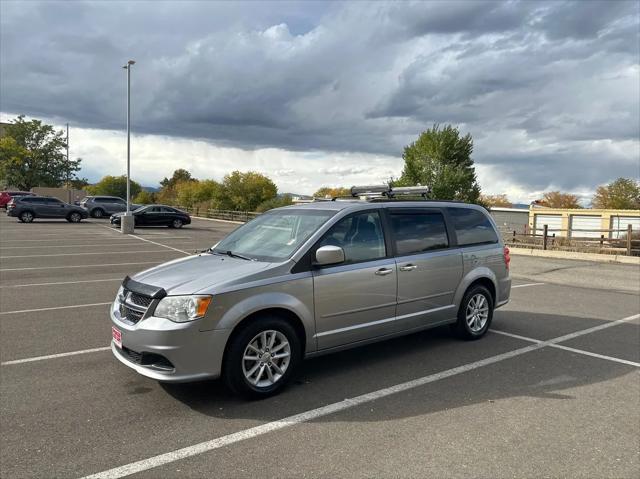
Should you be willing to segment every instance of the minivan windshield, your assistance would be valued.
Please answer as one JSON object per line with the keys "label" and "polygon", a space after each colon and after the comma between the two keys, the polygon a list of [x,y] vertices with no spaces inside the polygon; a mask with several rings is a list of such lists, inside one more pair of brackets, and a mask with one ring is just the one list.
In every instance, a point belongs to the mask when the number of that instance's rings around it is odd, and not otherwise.
{"label": "minivan windshield", "polygon": [[245,259],[272,262],[278,262],[288,258],[321,226],[337,211],[302,209],[284,209],[282,210],[274,210],[261,215],[235,230],[216,245],[211,251],[215,254],[222,254]]}

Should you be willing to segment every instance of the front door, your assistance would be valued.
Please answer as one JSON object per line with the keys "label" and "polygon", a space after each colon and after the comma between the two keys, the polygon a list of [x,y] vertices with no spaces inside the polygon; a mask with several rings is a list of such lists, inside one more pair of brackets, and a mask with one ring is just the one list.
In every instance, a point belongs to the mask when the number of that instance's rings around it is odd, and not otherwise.
{"label": "front door", "polygon": [[345,255],[345,263],[316,268],[313,272],[317,345],[319,349],[325,349],[384,335],[391,331],[396,308],[397,276],[395,261],[387,253],[380,212],[375,209],[346,216],[330,229],[317,246],[334,245],[343,248]]}
{"label": "front door", "polygon": [[438,323],[455,317],[454,295],[462,275],[462,256],[459,248],[450,248],[444,216],[439,210],[423,208],[417,209],[389,208],[389,216],[395,244],[398,273],[398,302],[397,309],[398,327],[404,330]]}

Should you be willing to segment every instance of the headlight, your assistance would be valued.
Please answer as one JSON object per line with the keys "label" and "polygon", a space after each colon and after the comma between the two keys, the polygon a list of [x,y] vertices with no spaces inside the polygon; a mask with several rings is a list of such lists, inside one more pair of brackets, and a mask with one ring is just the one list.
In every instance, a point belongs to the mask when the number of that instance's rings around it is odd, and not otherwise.
{"label": "headlight", "polygon": [[116,297],[112,306],[113,313],[118,312],[119,312],[120,304],[124,302],[124,287],[121,285],[118,290]]}
{"label": "headlight", "polygon": [[189,295],[187,296],[167,296],[160,301],[155,310],[154,316],[168,319],[175,322],[187,322],[202,318],[206,313],[213,297],[205,295]]}

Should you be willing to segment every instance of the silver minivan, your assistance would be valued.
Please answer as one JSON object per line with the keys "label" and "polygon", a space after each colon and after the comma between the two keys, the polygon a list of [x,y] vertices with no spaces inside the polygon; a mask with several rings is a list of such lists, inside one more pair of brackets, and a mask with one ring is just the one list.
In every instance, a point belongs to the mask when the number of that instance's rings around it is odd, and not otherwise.
{"label": "silver minivan", "polygon": [[446,324],[465,340],[482,338],[490,326],[494,309],[508,302],[510,293],[509,255],[488,212],[480,206],[449,202],[421,201],[395,201],[385,197],[366,200],[322,201],[274,209],[243,225],[205,252],[159,265],[124,280],[111,309],[112,350],[115,357],[144,376],[169,383],[222,377],[233,392],[259,398],[276,393],[294,376],[303,359]]}

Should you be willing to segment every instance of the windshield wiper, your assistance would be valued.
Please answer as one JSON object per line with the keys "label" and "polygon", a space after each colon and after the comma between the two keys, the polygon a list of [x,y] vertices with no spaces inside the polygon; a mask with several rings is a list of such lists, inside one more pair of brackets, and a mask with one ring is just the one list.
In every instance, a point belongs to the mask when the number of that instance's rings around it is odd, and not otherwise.
{"label": "windshield wiper", "polygon": [[230,257],[242,259],[250,261],[255,261],[255,259],[250,257],[245,256],[238,253],[233,252],[230,250],[225,251],[215,250],[212,249],[211,252],[217,254],[226,255]]}

